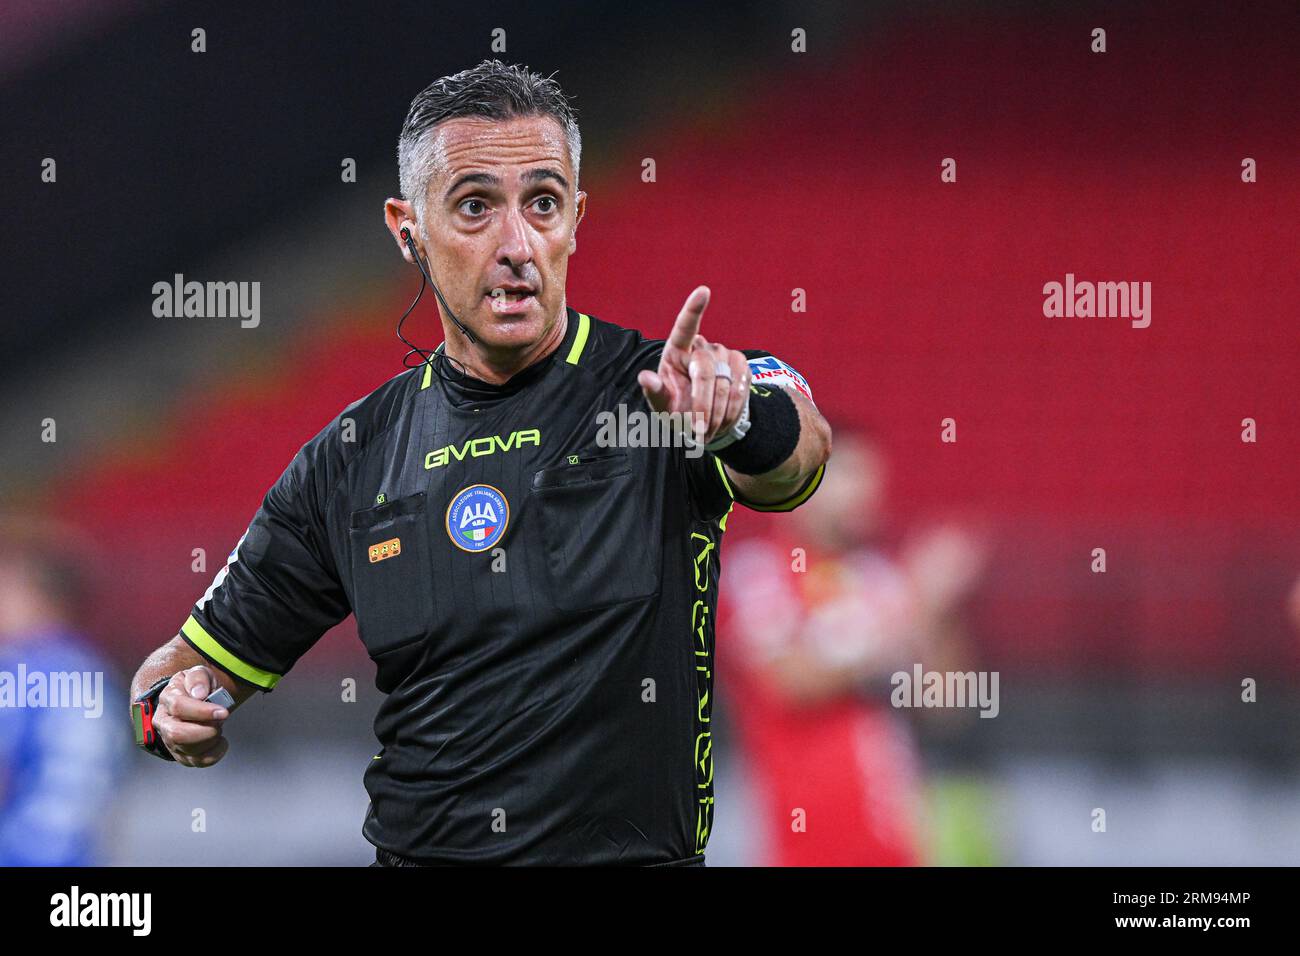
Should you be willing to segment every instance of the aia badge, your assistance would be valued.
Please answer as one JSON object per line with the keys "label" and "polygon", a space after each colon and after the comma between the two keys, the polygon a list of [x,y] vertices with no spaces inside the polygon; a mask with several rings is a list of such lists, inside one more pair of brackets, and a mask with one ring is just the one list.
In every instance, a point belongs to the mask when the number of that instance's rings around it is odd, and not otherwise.
{"label": "aia badge", "polygon": [[455,545],[468,552],[480,552],[490,548],[503,538],[509,519],[509,505],[503,494],[495,487],[483,483],[464,488],[454,496],[447,510],[446,521],[447,532]]}

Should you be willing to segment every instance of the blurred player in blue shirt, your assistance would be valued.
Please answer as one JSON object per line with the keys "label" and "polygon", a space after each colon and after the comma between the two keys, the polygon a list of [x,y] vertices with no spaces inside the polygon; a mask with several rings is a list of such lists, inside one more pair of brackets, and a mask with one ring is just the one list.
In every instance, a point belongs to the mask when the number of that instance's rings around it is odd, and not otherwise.
{"label": "blurred player in blue shirt", "polygon": [[0,522],[0,866],[77,866],[101,863],[96,845],[110,805],[115,769],[125,750],[118,710],[105,715],[106,701],[119,701],[121,694],[104,661],[75,627],[83,581],[75,565],[50,545],[65,537],[50,527]]}

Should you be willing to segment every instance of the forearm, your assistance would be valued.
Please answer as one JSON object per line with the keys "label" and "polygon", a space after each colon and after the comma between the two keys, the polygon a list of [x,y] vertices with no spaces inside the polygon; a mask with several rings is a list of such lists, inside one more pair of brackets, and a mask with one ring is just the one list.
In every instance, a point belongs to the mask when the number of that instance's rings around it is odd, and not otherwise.
{"label": "forearm", "polygon": [[727,476],[737,494],[748,501],[761,504],[782,502],[794,495],[828,459],[831,451],[831,428],[809,399],[796,391],[790,391],[790,395],[798,412],[800,429],[798,442],[793,452],[777,467],[763,474],[753,475],[743,474],[726,465]]}
{"label": "forearm", "polygon": [[198,665],[204,665],[232,696],[237,707],[254,694],[257,690],[251,685],[238,680],[222,669],[214,665],[195,651],[182,637],[178,635],[148,656],[134,676],[131,686],[131,699],[136,699],[159,680]]}

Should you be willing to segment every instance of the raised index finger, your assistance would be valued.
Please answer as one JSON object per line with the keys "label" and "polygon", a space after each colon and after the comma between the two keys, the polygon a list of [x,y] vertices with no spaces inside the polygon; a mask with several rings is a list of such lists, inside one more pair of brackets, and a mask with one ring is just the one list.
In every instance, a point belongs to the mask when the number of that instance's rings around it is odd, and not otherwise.
{"label": "raised index finger", "polygon": [[677,318],[667,341],[668,346],[685,351],[690,349],[700,328],[702,317],[710,297],[710,289],[706,286],[698,286],[687,298]]}

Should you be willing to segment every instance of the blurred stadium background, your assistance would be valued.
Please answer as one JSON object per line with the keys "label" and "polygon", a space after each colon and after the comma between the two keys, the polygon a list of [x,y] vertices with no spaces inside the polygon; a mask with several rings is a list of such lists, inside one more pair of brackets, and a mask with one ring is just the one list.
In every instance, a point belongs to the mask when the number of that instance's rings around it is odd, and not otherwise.
{"label": "blurred stadium background", "polygon": [[[84,633],[124,684],[146,653],[173,636],[293,452],[343,406],[398,372],[404,350],[392,330],[419,283],[381,226],[382,200],[397,191],[395,140],[410,99],[429,81],[489,57],[492,28],[507,30],[506,60],[557,74],[579,108],[589,209],[570,268],[570,305],[660,337],[695,283],[714,289],[704,334],[735,348],[767,347],[803,371],[832,421],[870,429],[889,464],[884,547],[937,520],[979,526],[989,553],[962,615],[967,644],[958,665],[1001,673],[1000,716],[901,714],[919,743],[924,860],[937,863],[1294,864],[1300,845],[1300,708],[1297,704],[1297,626],[1287,608],[1300,569],[1296,302],[1297,13],[1294,3],[1222,4],[1192,14],[1183,4],[748,4],[564,5],[190,4],[6,2],[0,44],[4,312],[0,312],[0,508],[70,528],[34,550],[71,555],[86,577]],[[231,755],[202,774],[123,752],[113,794],[90,809],[104,862],[139,864],[363,864],[361,774],[372,753],[373,671],[348,622],[324,637],[274,693],[253,701],[230,722]],[[735,728],[745,702],[725,667],[718,684],[717,809],[709,865],[769,862],[769,836],[757,821],[763,786]],[[1153,282],[1153,322],[1043,318],[1041,286],[1064,276]],[[261,281],[261,322],[153,317],[151,287],[177,273],[202,281]],[[726,544],[769,534],[776,519],[745,513],[732,518]],[[430,348],[441,335],[428,297],[406,328]],[[129,733],[122,691],[98,731],[120,740]],[[957,158],[958,183],[939,184],[939,161]],[[1088,52],[1094,26],[1108,29],[1109,53]],[[790,53],[791,28],[808,30],[808,54]],[[945,416],[958,420],[957,445],[937,440]],[[1259,183],[1240,182],[1244,156],[1259,161]],[[1242,418],[1259,422],[1258,444],[1240,442]],[[189,52],[191,28],[207,30],[207,53]],[[1090,831],[1092,808],[1107,808],[1108,833]],[[57,184],[40,182],[42,158],[57,159]],[[1259,681],[1259,703],[1240,702],[1246,677]],[[1107,574],[1089,572],[1095,547],[1107,549]],[[343,679],[356,679],[357,703],[339,703]],[[808,312],[790,312],[794,287],[807,290]],[[723,598],[745,600],[745,581],[728,581]],[[657,182],[641,182],[642,158],[655,158]],[[357,182],[340,181],[345,157],[357,160]],[[206,810],[207,832],[191,832],[193,808]],[[45,418],[57,421],[57,442],[40,440]]]}

